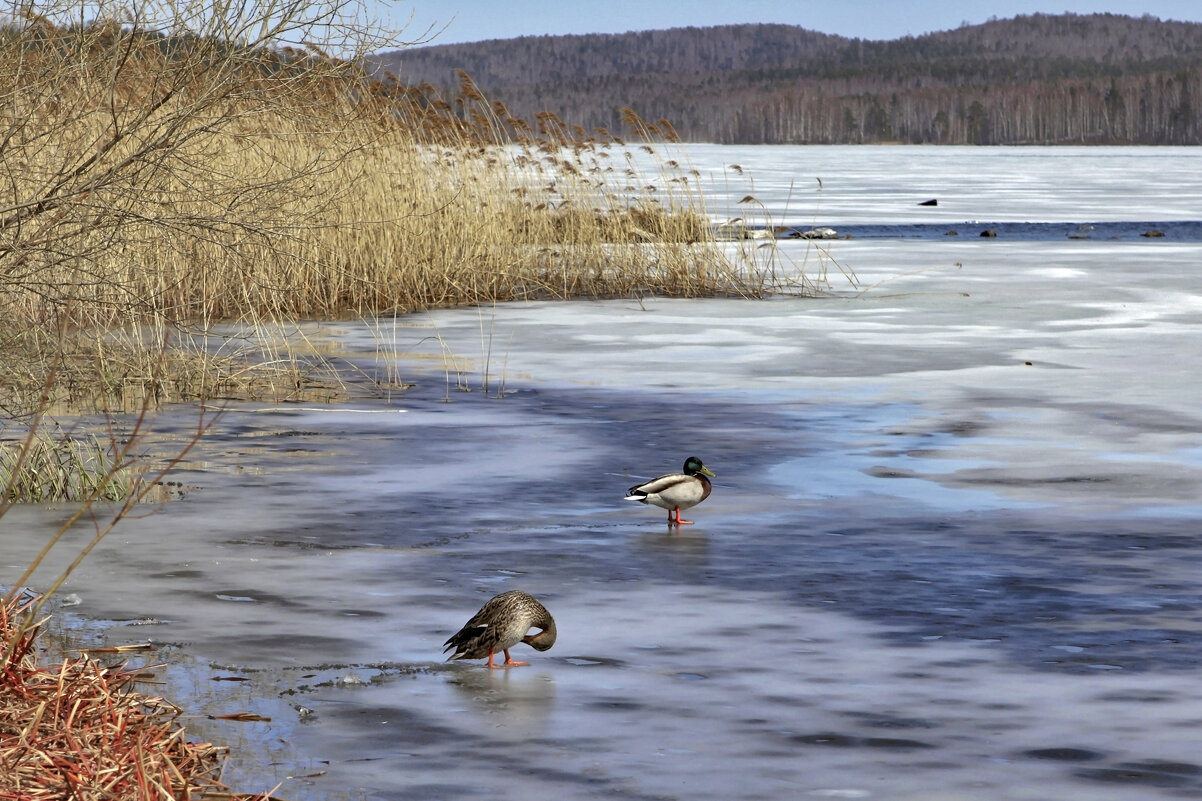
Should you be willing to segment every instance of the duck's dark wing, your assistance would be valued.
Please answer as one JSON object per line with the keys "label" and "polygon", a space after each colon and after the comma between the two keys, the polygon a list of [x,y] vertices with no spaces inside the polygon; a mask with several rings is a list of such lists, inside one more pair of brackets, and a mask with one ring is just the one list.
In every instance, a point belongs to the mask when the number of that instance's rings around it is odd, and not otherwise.
{"label": "duck's dark wing", "polygon": [[654,494],[658,494],[677,486],[694,480],[691,476],[679,473],[662,475],[643,484],[632,487],[628,490],[628,499],[639,499]]}
{"label": "duck's dark wing", "polygon": [[500,635],[494,621],[498,605],[496,597],[485,604],[464,626],[444,643],[444,653],[453,649],[456,651],[449,659],[468,659],[485,658],[493,651]]}

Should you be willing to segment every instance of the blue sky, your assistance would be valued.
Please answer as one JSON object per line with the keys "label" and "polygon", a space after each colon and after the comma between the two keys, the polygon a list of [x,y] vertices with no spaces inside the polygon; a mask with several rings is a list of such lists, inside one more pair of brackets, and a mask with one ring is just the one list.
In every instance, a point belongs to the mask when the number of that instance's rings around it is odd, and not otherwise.
{"label": "blue sky", "polygon": [[1143,2],[1055,0],[1051,2],[1000,0],[993,4],[959,0],[825,0],[821,2],[776,0],[520,0],[404,0],[381,8],[396,25],[412,19],[405,36],[413,40],[431,26],[445,29],[431,43],[440,44],[529,35],[583,33],[616,33],[634,30],[756,22],[791,24],[822,32],[867,39],[891,39],[985,22],[992,17],[1006,18],[1020,14],[1073,12],[1080,13],[1106,12],[1138,16],[1149,14],[1164,19],[1202,21],[1202,3],[1197,0],[1147,0]]}

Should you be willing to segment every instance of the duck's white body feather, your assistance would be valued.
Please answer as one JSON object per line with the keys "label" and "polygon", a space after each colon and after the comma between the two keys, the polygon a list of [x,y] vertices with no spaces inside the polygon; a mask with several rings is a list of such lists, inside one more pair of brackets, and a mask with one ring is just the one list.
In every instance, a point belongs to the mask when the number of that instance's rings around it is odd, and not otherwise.
{"label": "duck's white body feather", "polygon": [[711,483],[703,476],[691,476],[679,473],[661,476],[629,490],[625,500],[636,501],[656,506],[668,510],[680,509],[685,510],[695,506],[707,498],[711,490]]}

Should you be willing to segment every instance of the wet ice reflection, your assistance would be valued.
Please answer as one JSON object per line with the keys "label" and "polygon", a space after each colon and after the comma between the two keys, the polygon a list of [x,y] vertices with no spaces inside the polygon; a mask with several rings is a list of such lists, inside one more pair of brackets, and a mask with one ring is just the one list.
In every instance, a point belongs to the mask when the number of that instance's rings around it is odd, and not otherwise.
{"label": "wet ice reflection", "polygon": [[[582,587],[549,599],[565,636],[551,653],[532,655],[530,668],[488,671],[476,665],[423,662],[367,668],[369,687],[339,682],[342,670],[309,669],[284,692],[272,730],[311,761],[277,764],[286,794],[321,797],[362,789],[372,797],[448,798],[485,792],[499,798],[607,797],[626,798],[768,799],[785,797],[992,798],[1130,798],[1133,784],[1143,793],[1197,788],[1199,770],[1191,738],[1184,735],[1202,715],[1202,692],[1195,681],[1109,671],[1099,662],[1089,680],[1044,673],[1036,680],[1007,662],[997,641],[883,643],[887,630],[836,613],[800,609],[768,593],[678,585]],[[304,723],[290,723],[286,705],[311,710]],[[1086,650],[1083,646],[1051,645],[1047,657]],[[440,644],[431,631],[420,649],[433,654]]]}

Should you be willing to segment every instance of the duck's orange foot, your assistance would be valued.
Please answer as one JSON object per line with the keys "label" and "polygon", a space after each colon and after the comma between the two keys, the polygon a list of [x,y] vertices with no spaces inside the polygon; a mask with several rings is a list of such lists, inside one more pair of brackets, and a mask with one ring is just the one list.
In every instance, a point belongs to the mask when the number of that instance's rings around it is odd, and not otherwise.
{"label": "duck's orange foot", "polygon": [[529,663],[521,661],[516,661],[511,658],[509,653],[507,649],[505,649],[504,652],[506,659],[504,665],[505,667],[520,666],[527,666]]}
{"label": "duck's orange foot", "polygon": [[[669,527],[683,525],[689,525],[693,524],[692,521],[686,521],[681,519],[679,506],[673,510],[670,510],[668,514],[668,523]],[[674,512],[676,516],[672,516]]]}

